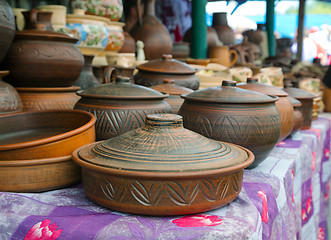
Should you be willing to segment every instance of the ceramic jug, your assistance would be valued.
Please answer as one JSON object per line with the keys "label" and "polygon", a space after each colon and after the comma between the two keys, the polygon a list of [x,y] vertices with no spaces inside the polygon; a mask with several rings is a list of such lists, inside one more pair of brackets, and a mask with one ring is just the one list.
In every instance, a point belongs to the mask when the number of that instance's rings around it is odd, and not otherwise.
{"label": "ceramic jug", "polygon": [[209,52],[209,57],[217,59],[217,63],[227,67],[230,67],[236,63],[238,57],[238,53],[235,50],[231,49],[227,46],[214,46],[216,47],[212,47]]}
{"label": "ceramic jug", "polygon": [[235,36],[234,32],[230,26],[228,25],[227,18],[227,14],[228,13],[224,12],[213,13],[213,19],[212,26],[216,31],[218,35],[220,41],[225,45],[233,45],[235,42]]}
{"label": "ceramic jug", "polygon": [[53,13],[50,11],[43,11],[35,9],[31,9],[30,11],[22,12],[23,15],[25,20],[25,25],[24,29],[26,30],[33,29],[42,30],[53,31],[53,29],[51,21],[52,15]]}

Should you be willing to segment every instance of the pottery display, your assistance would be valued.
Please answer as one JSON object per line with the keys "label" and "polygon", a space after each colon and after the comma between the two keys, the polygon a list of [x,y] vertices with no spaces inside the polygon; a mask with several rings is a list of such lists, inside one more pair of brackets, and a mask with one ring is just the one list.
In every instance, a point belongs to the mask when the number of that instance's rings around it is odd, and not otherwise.
{"label": "pottery display", "polygon": [[8,74],[9,74],[9,71],[0,71],[0,117],[6,114],[9,114],[23,111],[23,105],[20,97],[14,87],[13,87],[9,84],[3,81],[2,82],[2,78]]}
{"label": "pottery display", "polygon": [[76,92],[81,98],[76,104],[74,108],[90,112],[94,114],[97,118],[96,127],[96,140],[105,140],[119,135],[131,130],[144,126],[147,114],[170,112],[173,110],[164,99],[169,95],[160,93],[155,90],[142,86],[130,83],[130,78],[118,76],[115,83],[102,84],[102,85]]}
{"label": "pottery display", "polygon": [[134,38],[127,32],[123,32],[124,38],[124,42],[121,48],[118,52],[121,53],[135,53],[136,51],[136,42]]}
{"label": "pottery display", "polygon": [[235,42],[235,36],[234,32],[230,26],[228,25],[227,18],[227,13],[225,12],[217,12],[213,13],[212,27],[215,29],[218,35],[219,40],[225,45],[233,45]]}
{"label": "pottery display", "polygon": [[35,159],[56,158],[71,155],[74,149],[87,144],[91,143],[95,141],[95,117],[91,114],[83,111],[73,110],[48,110],[44,111],[35,111],[11,114],[0,118],[0,159],[9,161],[14,160]]}
{"label": "pottery display", "polygon": [[141,85],[148,86],[148,87],[162,83],[164,79],[174,79],[177,85],[196,90],[199,88],[199,78],[195,74],[196,70],[185,63],[179,61],[172,58],[172,55],[163,55],[162,59],[152,60],[138,66],[137,67],[138,72],[135,74],[134,79],[135,83]]}
{"label": "pottery display", "polygon": [[15,18],[12,10],[8,3],[4,0],[0,0],[0,37],[1,35],[0,42],[0,65],[3,60],[14,38],[15,34]]}
{"label": "pottery display", "polygon": [[104,82],[107,83],[115,82],[117,77],[126,77],[130,79],[130,83],[134,83],[133,76],[133,72],[134,74],[135,67],[124,67],[116,65],[114,66],[108,66],[104,68]]}
{"label": "pottery display", "polygon": [[146,127],[136,129],[111,139],[94,144],[90,144],[74,151],[73,156],[74,161],[82,167],[82,181],[85,194],[94,202],[111,209],[124,212],[147,215],[176,215],[189,214],[208,211],[222,206],[234,200],[241,191],[243,178],[243,169],[251,164],[254,158],[253,154],[248,149],[231,144],[212,140],[184,128],[180,116],[172,114],[154,114],[146,116]]}
{"label": "pottery display", "polygon": [[177,43],[173,43],[173,45],[172,54],[173,58],[180,59],[185,59],[189,57],[190,53],[190,43],[188,42],[175,42]]}
{"label": "pottery display", "polygon": [[95,55],[84,55],[84,66],[79,76],[73,84],[73,85],[78,86],[82,89],[85,89],[96,86],[100,84],[98,80],[94,75],[92,67],[92,63],[94,56]]}
{"label": "pottery display", "polygon": [[160,92],[169,94],[169,97],[165,99],[167,103],[171,106],[172,110],[173,110],[172,113],[177,114],[181,106],[184,101],[180,96],[182,94],[187,94],[193,92],[193,90],[191,89],[176,85],[174,80],[168,79],[164,79],[162,84],[152,86],[151,88]]}
{"label": "pottery display", "polygon": [[235,50],[231,49],[227,46],[216,46],[209,49],[209,57],[212,58],[217,59],[217,63],[227,67],[229,67],[233,66],[236,62],[238,57],[238,53]]}
{"label": "pottery display", "polygon": [[22,101],[24,107],[24,111],[35,111],[57,109],[73,109],[75,104],[80,98],[76,93],[81,88],[77,86],[71,86],[69,87],[53,87],[45,88],[33,87],[35,88],[29,87],[17,87],[16,89]]}
{"label": "pottery display", "polygon": [[238,45],[232,45],[231,48],[232,49],[236,51],[238,53],[237,64],[249,64],[254,62],[255,56],[254,58],[254,53],[250,48],[246,47],[245,46],[241,44],[236,44]]}
{"label": "pottery display", "polygon": [[294,109],[294,114],[293,112],[294,118],[294,122],[293,127],[291,133],[291,135],[295,134],[297,132],[301,129],[303,125],[303,120],[302,109],[302,103],[298,100],[290,96],[288,96],[292,104]]}
{"label": "pottery display", "polygon": [[[4,80],[16,87],[69,87],[78,77],[83,67],[84,63],[83,56],[75,44],[78,40],[65,34],[44,30],[30,30],[17,31],[13,43],[12,43],[4,62],[4,66],[11,72]],[[38,18],[40,13],[47,13],[40,11],[31,11],[29,12],[24,12],[32,18]],[[31,26],[31,24],[27,24],[24,26]]]}
{"label": "pottery display", "polygon": [[62,31],[66,26],[66,16],[67,10],[66,6],[60,5],[40,5],[42,6],[37,6],[36,9],[43,11],[47,11],[52,12],[51,20],[52,28],[56,31]]}
{"label": "pottery display", "polygon": [[255,160],[251,167],[255,167],[267,158],[270,153],[276,145],[279,139],[281,130],[281,119],[275,103],[279,98],[275,96],[269,96],[256,92],[236,87],[236,82],[223,80],[222,86],[200,89],[192,93],[186,95],[182,95],[184,102],[181,107],[178,114],[183,115],[184,127],[213,139],[237,144],[251,150],[255,156]]}
{"label": "pottery display", "polygon": [[[155,15],[155,0],[147,0],[145,4],[145,9],[143,18],[138,21],[141,25],[140,24],[132,29],[130,33],[132,37],[136,40],[141,40],[146,47],[144,48],[146,60],[150,60],[157,59],[161,58],[164,54],[172,54],[172,40],[168,30],[163,24]],[[140,8],[140,1],[137,1],[137,7]]]}
{"label": "pottery display", "polygon": [[281,141],[288,137],[292,130],[294,123],[294,110],[291,101],[288,96],[289,94],[281,89],[280,89],[276,87],[261,83],[259,83],[257,78],[249,78],[248,80],[247,78],[247,83],[242,83],[237,85],[239,86],[237,87],[261,93],[268,95],[271,95],[279,97],[279,100],[275,102],[275,104],[279,112],[281,119],[281,132],[279,141]]}

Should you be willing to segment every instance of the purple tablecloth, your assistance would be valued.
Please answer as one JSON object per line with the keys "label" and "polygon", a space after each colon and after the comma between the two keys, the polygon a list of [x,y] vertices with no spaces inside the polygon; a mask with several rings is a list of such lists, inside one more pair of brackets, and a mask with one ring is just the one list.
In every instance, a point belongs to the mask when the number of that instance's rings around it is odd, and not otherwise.
{"label": "purple tablecloth", "polygon": [[221,208],[208,212],[186,216],[164,217],[151,217],[127,214],[109,210],[91,202],[84,194],[81,185],[59,190],[36,194],[28,193],[20,193],[0,192],[0,240],[11,239],[112,239],[120,240],[129,239],[249,239],[327,239],[327,229],[326,224],[329,196],[329,185],[331,166],[329,154],[330,148],[330,125],[329,115],[324,115],[313,122],[311,129],[299,132],[291,138],[280,143],[266,160],[256,168],[252,170],[245,170],[243,188],[237,199]]}

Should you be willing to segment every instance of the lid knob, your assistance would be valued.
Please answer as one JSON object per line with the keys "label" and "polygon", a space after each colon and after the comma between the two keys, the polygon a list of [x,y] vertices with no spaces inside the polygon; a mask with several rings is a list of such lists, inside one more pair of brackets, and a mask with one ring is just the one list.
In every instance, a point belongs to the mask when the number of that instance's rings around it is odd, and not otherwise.
{"label": "lid knob", "polygon": [[222,86],[236,86],[236,81],[228,80],[223,80],[222,82]]}
{"label": "lid knob", "polygon": [[162,57],[163,60],[169,59],[173,59],[173,56],[170,54],[163,54]]}
{"label": "lid knob", "polygon": [[164,113],[162,114],[151,114],[147,115],[146,120],[146,126],[174,126],[181,127],[183,124],[182,116],[176,114]]}
{"label": "lid knob", "polygon": [[257,83],[258,82],[258,78],[250,77],[252,78],[247,78],[247,83]]}
{"label": "lid knob", "polygon": [[174,84],[175,82],[175,80],[173,79],[165,79],[164,78],[163,83],[170,84]]}
{"label": "lid knob", "polygon": [[130,83],[130,78],[125,76],[120,76],[120,75],[116,77],[115,82],[118,83]]}

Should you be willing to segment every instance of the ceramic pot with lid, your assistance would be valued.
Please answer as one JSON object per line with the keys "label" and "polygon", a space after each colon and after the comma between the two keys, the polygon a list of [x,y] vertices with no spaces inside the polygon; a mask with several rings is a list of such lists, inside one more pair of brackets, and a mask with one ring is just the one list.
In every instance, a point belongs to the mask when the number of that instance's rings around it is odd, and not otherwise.
{"label": "ceramic pot with lid", "polygon": [[104,140],[114,137],[131,130],[144,126],[146,117],[148,114],[159,113],[164,113],[171,112],[172,110],[168,103],[164,100],[168,95],[146,87],[130,83],[130,79],[127,77],[118,76],[115,83],[102,84],[98,86],[77,92],[77,94],[82,98],[75,104],[74,109],[84,110],[90,112],[95,115],[97,119],[96,124],[96,140]]}
{"label": "ceramic pot with lid", "polygon": [[291,132],[294,124],[294,111],[293,106],[287,92],[283,91],[283,90],[276,87],[261,83],[259,83],[257,78],[248,78],[246,83],[242,83],[238,84],[238,87],[244,89],[253,91],[261,93],[268,95],[271,95],[279,97],[279,100],[275,102],[277,108],[279,112],[281,119],[281,132],[279,141],[283,140],[290,135]]}
{"label": "ceramic pot with lid", "polygon": [[152,60],[138,66],[137,67],[138,72],[135,74],[134,79],[135,83],[141,85],[149,87],[154,86],[152,85],[162,84],[164,79],[174,79],[177,85],[196,90],[199,88],[199,78],[195,74],[196,70],[185,63],[179,61],[172,58],[172,55],[163,55],[162,59]]}
{"label": "ceramic pot with lid", "polygon": [[222,86],[200,89],[192,93],[186,95],[182,95],[184,102],[178,113],[183,116],[184,127],[213,139],[237,144],[251,150],[255,156],[255,160],[251,167],[255,167],[268,157],[268,156],[278,142],[281,130],[281,119],[275,103],[279,98],[275,96],[270,96],[236,87],[236,82],[224,80]]}
{"label": "ceramic pot with lid", "polygon": [[234,200],[241,191],[243,176],[243,169],[253,162],[254,156],[248,149],[231,144],[212,140],[184,128],[181,116],[170,114],[154,114],[146,116],[146,127],[136,129],[109,140],[86,146],[73,151],[73,160],[82,167],[82,175],[84,191],[90,199],[101,205],[114,210],[137,214],[152,215],[174,215],[189,214],[208,211],[222,206]]}
{"label": "ceramic pot with lid", "polygon": [[293,135],[301,129],[303,125],[302,105],[302,103],[298,100],[290,96],[288,96],[292,104],[294,109],[294,114],[293,112],[294,117],[294,121],[293,128],[291,132],[291,135]]}

